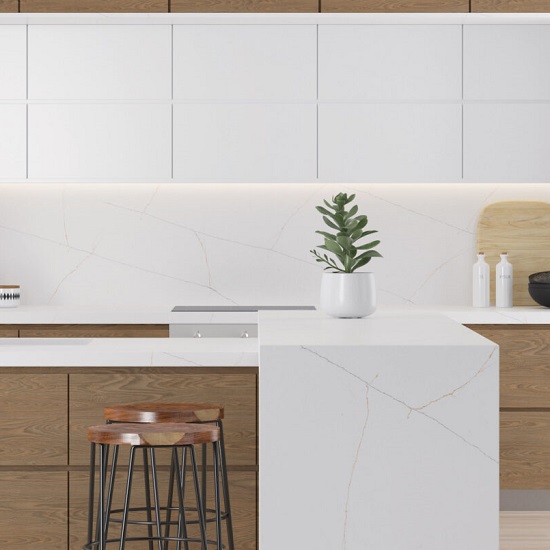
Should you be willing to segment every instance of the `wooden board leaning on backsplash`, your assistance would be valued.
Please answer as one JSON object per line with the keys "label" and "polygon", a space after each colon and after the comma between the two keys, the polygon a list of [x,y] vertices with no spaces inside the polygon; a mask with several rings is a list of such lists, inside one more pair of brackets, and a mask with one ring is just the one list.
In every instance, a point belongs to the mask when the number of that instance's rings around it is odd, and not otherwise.
{"label": "wooden board leaning on backsplash", "polygon": [[477,229],[477,250],[485,252],[487,261],[491,267],[491,298],[493,305],[495,300],[495,267],[499,260],[500,252],[508,252],[509,258],[514,268],[514,287],[513,302],[515,306],[530,305],[536,305],[528,293],[528,276],[536,272],[550,270],[550,203],[537,201],[504,201],[491,204],[484,209],[479,217]]}

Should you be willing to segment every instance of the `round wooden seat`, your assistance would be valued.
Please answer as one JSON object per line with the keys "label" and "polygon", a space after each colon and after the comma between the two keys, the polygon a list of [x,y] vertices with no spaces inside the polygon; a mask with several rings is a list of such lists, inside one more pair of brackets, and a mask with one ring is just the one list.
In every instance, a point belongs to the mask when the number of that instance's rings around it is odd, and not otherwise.
{"label": "round wooden seat", "polygon": [[107,421],[114,422],[145,423],[164,423],[169,422],[176,423],[211,422],[218,421],[224,418],[224,407],[219,405],[200,403],[135,403],[111,406],[104,407],[104,416]]}
{"label": "round wooden seat", "polygon": [[118,424],[107,424],[88,427],[88,441],[95,444],[114,445],[149,446],[149,447],[195,445],[214,443],[219,440],[220,432],[219,427],[212,425],[177,423],[147,424],[132,423],[122,423]]}

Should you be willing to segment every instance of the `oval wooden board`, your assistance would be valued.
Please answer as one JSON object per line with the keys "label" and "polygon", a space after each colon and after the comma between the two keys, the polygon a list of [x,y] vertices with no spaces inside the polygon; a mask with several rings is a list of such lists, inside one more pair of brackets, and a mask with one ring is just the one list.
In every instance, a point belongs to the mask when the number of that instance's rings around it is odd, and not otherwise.
{"label": "oval wooden board", "polygon": [[477,225],[477,250],[485,252],[487,261],[491,267],[491,299],[493,304],[495,297],[495,267],[500,259],[499,254],[504,251],[508,252],[510,260],[514,267],[514,305],[518,306],[527,305],[536,305],[528,293],[528,276],[533,273],[541,271],[550,271],[550,203],[538,201],[504,201],[491,204],[482,211]]}

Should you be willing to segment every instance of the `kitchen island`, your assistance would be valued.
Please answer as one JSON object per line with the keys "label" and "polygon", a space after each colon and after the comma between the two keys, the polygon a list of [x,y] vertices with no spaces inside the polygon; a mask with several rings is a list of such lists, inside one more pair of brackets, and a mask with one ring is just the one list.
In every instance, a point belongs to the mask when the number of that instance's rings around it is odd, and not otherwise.
{"label": "kitchen island", "polygon": [[[439,312],[389,308],[363,320],[335,320],[316,312],[261,312],[259,316],[260,340],[138,338],[130,339],[0,339],[0,363],[5,380],[33,389],[39,379],[55,376],[57,386],[48,393],[39,384],[34,393],[43,397],[38,413],[56,427],[27,437],[35,446],[56,447],[47,461],[55,478],[68,474],[71,486],[70,507],[81,506],[70,514],[70,549],[77,548],[83,522],[86,452],[82,435],[85,425],[99,421],[102,407],[111,401],[134,401],[152,398],[173,399],[177,395],[226,400],[230,465],[239,506],[246,507],[244,522],[250,528],[251,496],[256,493],[249,475],[255,476],[255,410],[255,382],[259,355],[260,548],[374,549],[497,550],[498,544],[498,347]],[[21,463],[21,456],[10,456],[0,452],[0,462],[7,466]],[[13,324],[21,323],[26,311],[22,309],[10,316]],[[42,544],[41,549],[59,548],[60,540],[52,535],[52,544]],[[59,323],[74,321],[73,315],[53,315]],[[9,438],[25,437],[17,426],[10,428]],[[238,550],[256,547],[247,535]],[[155,317],[155,323],[174,320],[172,314]],[[83,323],[108,315],[89,314]],[[144,314],[133,318],[138,322],[151,322]],[[1,320],[9,324],[10,312],[2,312]],[[27,321],[36,321],[28,311]],[[56,499],[66,509],[69,503]],[[58,470],[68,463],[67,472]]]}

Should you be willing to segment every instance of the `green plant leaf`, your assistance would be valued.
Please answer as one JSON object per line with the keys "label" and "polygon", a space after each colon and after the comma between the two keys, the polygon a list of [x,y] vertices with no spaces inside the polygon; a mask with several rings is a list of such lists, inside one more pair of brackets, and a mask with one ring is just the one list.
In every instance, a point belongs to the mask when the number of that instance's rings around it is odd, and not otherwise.
{"label": "green plant leaf", "polygon": [[327,232],[317,230],[317,231],[314,232],[323,236],[328,239],[336,241],[337,239],[338,238],[334,235]]}
{"label": "green plant leaf", "polygon": [[357,247],[357,250],[368,250],[377,246],[381,242],[378,240],[376,240],[364,245],[362,245]]}
{"label": "green plant leaf", "polygon": [[325,247],[331,252],[335,254],[339,257],[343,257],[343,250],[341,246],[337,243],[334,241],[327,239],[325,241]]}
{"label": "green plant leaf", "polygon": [[348,219],[356,215],[358,211],[358,206],[356,205],[354,205],[347,214],[344,215],[345,219]]}
{"label": "green plant leaf", "polygon": [[369,256],[368,258],[364,258],[360,260],[357,261],[354,265],[352,269],[354,271],[362,267],[370,262],[371,258]]}
{"label": "green plant leaf", "polygon": [[358,256],[357,256],[356,260],[360,260],[364,258],[382,257],[382,255],[376,251],[372,250],[370,250],[368,251],[363,253]]}
{"label": "green plant leaf", "polygon": [[328,217],[324,216],[323,215],[323,219],[326,224],[327,225],[333,229],[337,230],[338,231],[341,229],[331,221]]}

